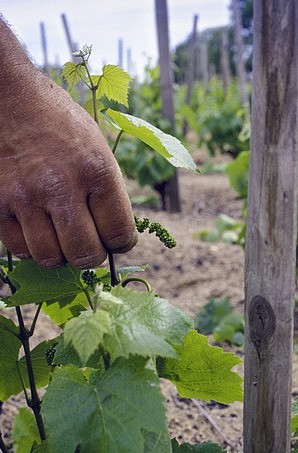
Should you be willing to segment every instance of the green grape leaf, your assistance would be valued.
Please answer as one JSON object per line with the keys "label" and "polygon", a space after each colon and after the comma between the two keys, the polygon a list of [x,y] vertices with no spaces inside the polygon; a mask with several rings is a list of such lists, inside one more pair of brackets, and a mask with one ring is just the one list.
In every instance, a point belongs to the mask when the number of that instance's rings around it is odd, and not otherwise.
{"label": "green grape leaf", "polygon": [[83,291],[83,287],[80,278],[81,271],[72,267],[68,264],[58,269],[46,269],[41,267],[33,260],[23,260],[18,265],[9,275],[12,282],[17,289],[16,293],[6,299],[7,306],[15,306],[32,303],[37,303],[45,301],[50,302],[54,302],[58,301],[61,305],[65,305],[73,300],[77,294]]}
{"label": "green grape leaf", "polygon": [[96,92],[97,98],[101,98],[105,96],[110,100],[113,100],[128,107],[128,98],[129,82],[133,79],[124,70],[115,65],[105,65],[102,69],[102,75],[98,76],[92,76],[93,83],[96,85],[98,82],[98,88]]}
{"label": "green grape leaf", "polygon": [[35,444],[32,449],[30,453],[49,453],[48,442],[46,441],[42,441],[41,444]]}
{"label": "green grape leaf", "polygon": [[[37,345],[31,352],[31,359],[33,368],[36,387],[40,388],[48,385],[50,378],[51,368],[48,364],[46,355],[48,350],[51,348],[56,341],[56,339],[51,340],[46,340]],[[29,382],[26,365],[25,357],[23,356],[19,361],[19,369],[21,373],[23,381],[27,389],[30,387]]]}
{"label": "green grape leaf", "polygon": [[176,346],[175,348],[179,359],[174,359],[170,358],[162,359],[158,365],[159,373],[160,376],[171,381],[176,385],[178,393],[183,397],[196,398],[207,401],[214,400],[226,404],[236,401],[242,401],[242,378],[230,369],[242,361],[235,354],[224,352],[220,347],[209,346],[207,337],[199,334],[195,331],[190,331],[185,338],[183,346]]}
{"label": "green grape leaf", "polygon": [[28,409],[24,407],[20,409],[14,420],[14,424],[12,433],[13,445],[13,449],[14,453],[31,453],[34,443],[38,444],[40,442],[40,438],[37,427],[35,419],[33,413]]}
{"label": "green grape leaf", "polygon": [[[0,315],[0,400],[4,401],[12,395],[17,395],[23,390],[19,374],[19,371],[21,373],[23,382],[28,389],[29,386],[26,366],[24,357],[18,360],[19,353],[22,343],[15,335],[19,333],[18,329],[12,321]],[[49,340],[41,343],[32,350],[31,353],[32,364],[37,388],[47,385],[49,381],[50,369],[46,360],[46,352],[51,346],[53,340]]]}
{"label": "green grape leaf", "polygon": [[[144,451],[144,443],[143,430],[161,436],[167,432],[167,427],[164,407],[157,377],[153,371],[146,368],[146,360],[139,357],[129,359],[117,359],[100,379],[87,382],[82,372],[76,368],[71,366],[59,368],[54,372],[52,381],[43,400],[42,413],[48,437],[49,453],[55,453],[59,451],[66,453],[73,453],[80,444],[80,453],[121,452],[139,453]],[[156,450],[156,453],[171,453],[171,448],[164,450]]]}
{"label": "green grape leaf", "polygon": [[179,445],[178,441],[176,439],[172,439],[171,444],[172,442],[172,453],[226,453],[226,450],[223,450],[220,446],[220,445],[210,442],[204,442],[200,444],[195,444],[195,445],[187,443],[184,443]]}
{"label": "green grape leaf", "polygon": [[146,271],[147,267],[147,265],[142,265],[138,266],[132,266],[122,267],[117,269],[117,273],[120,275],[122,279],[127,278],[130,274],[135,273],[137,273]]}
{"label": "green grape leaf", "polygon": [[194,171],[196,170],[196,166],[193,160],[187,150],[177,138],[163,132],[159,129],[152,125],[142,119],[123,113],[111,109],[107,109],[108,116],[112,119],[112,123],[125,132],[133,136],[138,138],[160,154],[174,166],[177,167],[186,168]]}
{"label": "green grape leaf", "polygon": [[61,307],[59,302],[49,303],[50,304],[45,303],[42,305],[42,309],[45,314],[54,322],[59,326],[64,326],[65,322],[74,317],[79,315],[84,309],[88,308],[88,303],[85,294],[82,292],[77,295],[70,304]]}
{"label": "green grape leaf", "polygon": [[193,325],[192,319],[175,307],[171,306],[168,302],[155,296],[152,292],[137,291],[119,286],[112,289],[110,293],[102,293],[100,302],[101,308],[109,313],[112,321],[112,328],[111,333],[104,336],[104,346],[110,353],[113,358],[120,356],[127,357],[131,354],[136,354],[144,356],[150,356],[155,355],[172,357],[176,357],[176,353],[173,345],[182,343],[183,338]]}
{"label": "green grape leaf", "polygon": [[66,345],[63,336],[61,336],[57,339],[58,343],[55,347],[55,351],[53,359],[53,365],[57,366],[64,365],[73,365],[79,368],[84,367],[94,368],[99,369],[102,365],[102,357],[98,348],[93,355],[88,359],[87,363],[83,363],[78,354],[74,348],[71,344]]}
{"label": "green grape leaf", "polygon": [[0,392],[0,400],[4,401],[12,395],[19,394],[22,388],[16,365],[18,358],[19,350],[21,346],[21,341],[16,336],[18,333],[18,328],[12,321],[0,315]]}
{"label": "green grape leaf", "polygon": [[81,63],[76,64],[72,62],[68,62],[66,63],[65,63],[62,70],[62,74],[64,78],[67,82],[69,86],[70,91],[71,90],[82,80],[86,80],[86,66]]}
{"label": "green grape leaf", "polygon": [[147,453],[154,453],[158,452],[160,453],[167,452],[171,452],[171,444],[169,434],[165,431],[161,433],[157,433],[148,431],[144,429],[142,429],[142,433],[144,440],[144,447],[143,451]]}
{"label": "green grape leaf", "polygon": [[83,363],[86,363],[102,342],[104,334],[111,331],[111,320],[108,312],[102,311],[95,313],[88,311],[83,311],[78,317],[70,319],[64,326],[64,340],[66,345],[72,344]]}

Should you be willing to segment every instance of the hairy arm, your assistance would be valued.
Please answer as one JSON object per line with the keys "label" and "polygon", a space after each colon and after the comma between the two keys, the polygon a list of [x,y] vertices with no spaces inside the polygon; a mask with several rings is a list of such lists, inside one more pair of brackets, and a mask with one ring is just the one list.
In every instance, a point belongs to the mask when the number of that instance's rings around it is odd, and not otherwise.
{"label": "hairy arm", "polygon": [[14,35],[4,21],[0,19],[0,235],[0,240],[17,256],[24,258],[33,258],[45,267],[58,267],[68,262],[77,267],[96,267],[105,259],[107,250],[118,253],[128,251],[137,242],[132,211],[119,168],[96,123],[69,95],[35,68]]}

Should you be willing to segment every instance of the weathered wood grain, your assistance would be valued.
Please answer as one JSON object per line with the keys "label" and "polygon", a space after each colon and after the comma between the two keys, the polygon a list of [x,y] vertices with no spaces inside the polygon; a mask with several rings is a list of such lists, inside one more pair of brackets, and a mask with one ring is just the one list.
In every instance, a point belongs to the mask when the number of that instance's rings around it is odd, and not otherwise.
{"label": "weathered wood grain", "polygon": [[297,185],[296,161],[297,157],[297,86],[298,82],[297,69],[298,42],[297,38],[298,4],[296,0],[255,0],[254,5],[254,38],[251,157],[250,168],[245,271],[245,312],[246,318],[245,363],[244,444],[244,453],[286,453],[290,451],[290,435],[289,431],[291,386],[291,358],[292,354],[295,266]]}

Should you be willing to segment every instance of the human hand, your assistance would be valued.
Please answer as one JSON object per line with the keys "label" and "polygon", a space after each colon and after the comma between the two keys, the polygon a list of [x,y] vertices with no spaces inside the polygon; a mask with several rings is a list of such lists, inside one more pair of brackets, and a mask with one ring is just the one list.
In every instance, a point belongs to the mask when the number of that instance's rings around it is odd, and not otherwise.
{"label": "human hand", "polygon": [[62,266],[66,261],[78,268],[96,267],[105,259],[107,250],[117,253],[128,251],[136,243],[136,232],[130,204],[119,168],[97,125],[89,115],[71,99],[67,93],[35,69],[21,89],[5,93],[5,101],[0,108],[0,238],[12,253],[21,258],[33,258],[41,265],[49,268]]}

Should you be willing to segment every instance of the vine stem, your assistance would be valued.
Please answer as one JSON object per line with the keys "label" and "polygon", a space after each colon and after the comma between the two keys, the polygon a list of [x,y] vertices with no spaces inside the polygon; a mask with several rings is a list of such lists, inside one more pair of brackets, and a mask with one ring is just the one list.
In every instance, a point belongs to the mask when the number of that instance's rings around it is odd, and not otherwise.
{"label": "vine stem", "polygon": [[1,431],[0,432],[0,448],[3,453],[9,453],[9,451],[6,446],[3,439]]}
{"label": "vine stem", "polygon": [[[90,88],[92,93],[93,107],[94,119],[99,126],[99,117],[98,119],[96,92],[98,88],[100,79],[98,81],[96,85],[93,82],[88,66],[87,61],[83,55],[82,57],[83,63],[86,69],[87,74],[90,84]],[[111,276],[111,286],[116,286],[119,282],[117,276],[113,254],[110,252],[108,252],[108,256]],[[115,142],[112,151],[114,155],[117,147],[120,140],[121,136],[124,131],[122,129],[118,135]],[[92,301],[88,299],[89,304],[92,308]],[[90,303],[91,302],[91,306]]]}
{"label": "vine stem", "polygon": [[109,265],[110,269],[111,277],[111,286],[115,286],[118,285],[119,281],[118,279],[116,270],[115,265],[113,254],[110,252],[108,252]]}
{"label": "vine stem", "polygon": [[115,154],[117,147],[121,137],[124,132],[124,130],[121,130],[118,134],[116,139],[112,150],[113,154]]}
{"label": "vine stem", "polygon": [[145,279],[134,277],[129,277],[122,281],[121,286],[124,287],[129,283],[132,282],[138,282],[143,283],[146,287],[148,292],[152,292],[150,291],[152,290],[150,285]]}
{"label": "vine stem", "polygon": [[86,287],[83,287],[83,290],[87,299],[89,305],[92,311],[93,310],[94,310],[93,302],[92,301],[89,293]]}
{"label": "vine stem", "polygon": [[[26,327],[24,321],[21,309],[18,305],[15,307],[19,325],[19,333],[18,337],[21,341],[25,356],[25,359],[30,389],[30,401],[28,398],[28,405],[33,411],[39,433],[41,440],[46,440],[46,435],[44,425],[40,410],[41,408],[41,401],[37,391],[33,368],[31,354],[30,345],[29,341],[30,333]],[[12,259],[12,255],[10,251],[7,251],[8,267],[9,272],[12,272],[13,268]],[[9,284],[13,295],[17,291],[12,284]],[[37,316],[35,315],[33,322],[33,327],[36,324]],[[39,310],[36,311],[39,313]],[[32,325],[31,328],[32,331]]]}

